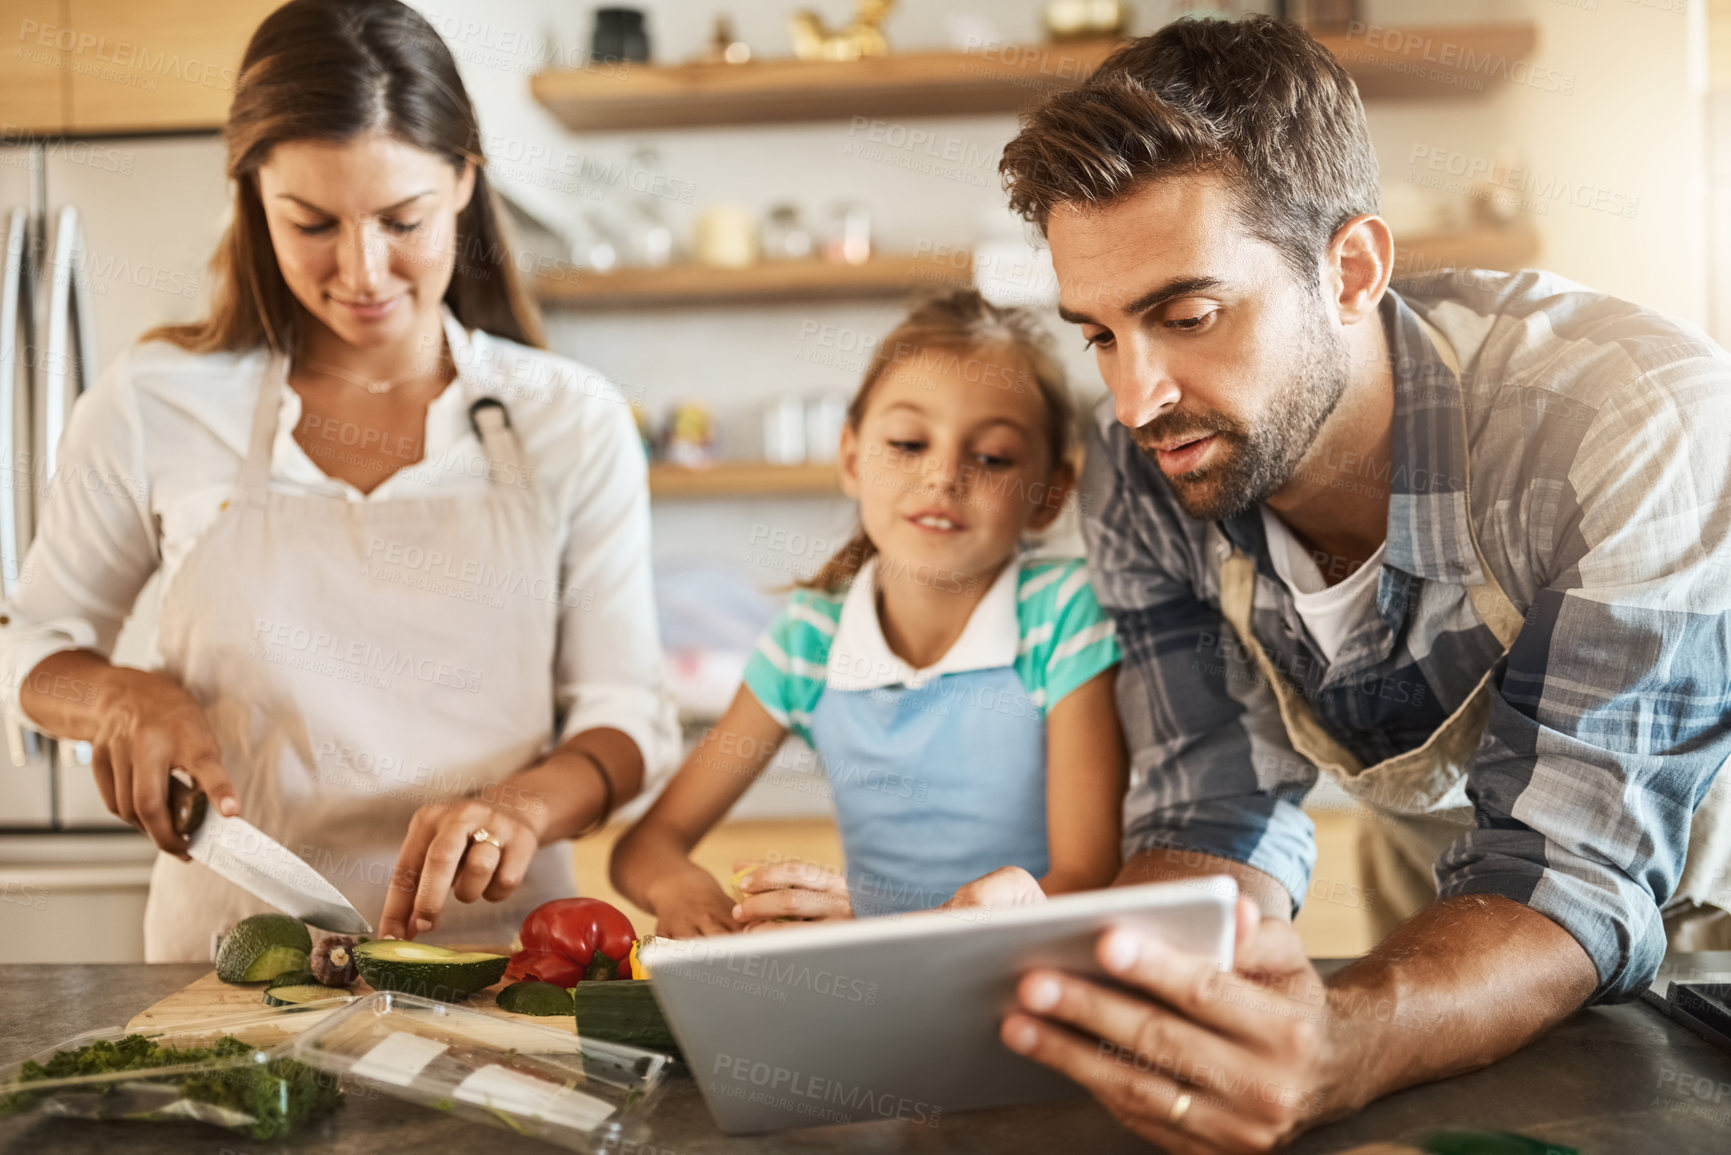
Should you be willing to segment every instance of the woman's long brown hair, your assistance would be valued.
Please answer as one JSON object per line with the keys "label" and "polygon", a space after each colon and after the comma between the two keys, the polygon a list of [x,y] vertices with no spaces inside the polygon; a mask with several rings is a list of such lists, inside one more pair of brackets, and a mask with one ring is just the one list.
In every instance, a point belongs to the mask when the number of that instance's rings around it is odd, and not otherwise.
{"label": "woman's long brown hair", "polygon": [[192,352],[245,351],[262,345],[294,354],[301,311],[277,264],[257,186],[257,171],[279,143],[308,140],[342,143],[375,131],[449,159],[460,175],[465,162],[475,165],[475,190],[456,222],[456,266],[443,298],[462,325],[539,348],[545,343],[537,307],[518,281],[507,244],[502,210],[487,179],[477,117],[448,48],[423,16],[398,0],[292,0],[267,16],[252,36],[242,60],[226,125],[227,175],[233,180],[233,218],[211,261],[215,287],[210,313],[204,321],[155,327],[142,340],[164,339]]}
{"label": "woman's long brown hair", "polygon": [[[974,289],[958,289],[922,300],[879,342],[845,417],[849,427],[858,431],[875,385],[891,367],[922,364],[924,354],[934,352],[964,355],[992,352],[1007,353],[1021,368],[1014,386],[1032,385],[1045,401],[1045,431],[1051,469],[1068,469],[1074,411],[1063,372],[1034,313],[1026,309],[993,305]],[[877,549],[861,528],[811,577],[794,583],[795,587],[834,593],[851,581]]]}

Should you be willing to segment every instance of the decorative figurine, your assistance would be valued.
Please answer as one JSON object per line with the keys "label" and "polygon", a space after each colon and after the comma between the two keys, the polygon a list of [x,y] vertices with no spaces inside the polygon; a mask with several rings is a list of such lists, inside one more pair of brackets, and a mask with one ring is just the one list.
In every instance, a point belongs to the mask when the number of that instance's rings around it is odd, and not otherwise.
{"label": "decorative figurine", "polygon": [[804,60],[853,61],[867,57],[888,55],[889,47],[880,28],[893,6],[895,0],[858,0],[858,11],[854,22],[834,33],[828,31],[818,14],[806,9],[796,11],[790,20],[795,56]]}
{"label": "decorative figurine", "polygon": [[669,418],[663,443],[663,457],[668,463],[693,468],[704,468],[713,464],[716,445],[715,430],[713,415],[705,405],[695,402],[686,402],[675,406]]}

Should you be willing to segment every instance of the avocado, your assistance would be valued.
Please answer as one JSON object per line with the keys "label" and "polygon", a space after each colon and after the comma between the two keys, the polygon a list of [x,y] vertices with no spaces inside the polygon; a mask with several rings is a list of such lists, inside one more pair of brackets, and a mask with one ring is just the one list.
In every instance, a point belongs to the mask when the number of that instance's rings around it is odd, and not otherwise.
{"label": "avocado", "polygon": [[573,1014],[573,995],[569,990],[551,983],[536,981],[525,981],[512,984],[502,989],[496,997],[498,1008],[509,1012],[537,1016],[557,1016]]}
{"label": "avocado", "polygon": [[353,949],[353,957],[362,978],[376,990],[391,990],[449,1002],[456,1002],[500,981],[509,963],[508,956],[476,952],[458,952],[446,948],[404,940],[391,939],[360,943]]}
{"label": "avocado", "polygon": [[632,1045],[680,1056],[680,1049],[653,994],[651,980],[584,981],[578,984],[573,993],[576,1032],[581,1036]]}
{"label": "avocado", "polygon": [[217,955],[216,968],[219,979],[236,984],[273,980],[283,972],[307,970],[312,946],[310,934],[303,923],[287,915],[271,913],[252,916],[237,923],[223,939]]}

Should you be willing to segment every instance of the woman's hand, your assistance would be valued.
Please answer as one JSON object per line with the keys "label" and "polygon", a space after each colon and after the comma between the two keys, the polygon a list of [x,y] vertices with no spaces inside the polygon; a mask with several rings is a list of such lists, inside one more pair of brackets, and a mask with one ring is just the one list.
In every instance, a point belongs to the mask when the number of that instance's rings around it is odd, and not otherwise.
{"label": "woman's hand", "polygon": [[109,666],[96,686],[96,729],[91,738],[93,772],[98,789],[109,811],[149,835],[158,847],[185,860],[187,842],[174,831],[168,804],[170,770],[183,768],[206,794],[211,807],[229,817],[240,814],[239,798],[222,763],[219,744],[197,701],[174,679],[165,673]]}
{"label": "woman's hand", "polygon": [[[380,936],[409,939],[434,929],[449,897],[468,904],[483,898],[498,903],[511,895],[522,881],[540,844],[540,834],[529,820],[530,811],[500,807],[477,798],[453,798],[422,806],[413,816],[399,854],[380,922]],[[475,839],[478,832],[488,840]]]}
{"label": "woman's hand", "polygon": [[854,918],[846,877],[814,863],[792,860],[761,866],[747,859],[734,862],[735,871],[750,870],[736,881],[743,898],[731,913],[744,925],[745,932],[772,930],[804,922]]}
{"label": "woman's hand", "polygon": [[738,932],[742,928],[733,913],[734,903],[708,871],[694,865],[688,869],[665,875],[650,887],[646,895],[650,909],[657,915],[656,935],[672,938],[704,937]]}

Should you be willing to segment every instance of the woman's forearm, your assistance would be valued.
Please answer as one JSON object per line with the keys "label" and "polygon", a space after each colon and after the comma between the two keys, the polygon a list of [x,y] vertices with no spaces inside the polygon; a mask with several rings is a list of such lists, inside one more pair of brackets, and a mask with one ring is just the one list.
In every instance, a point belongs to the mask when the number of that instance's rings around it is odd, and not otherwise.
{"label": "woman's forearm", "polygon": [[589,830],[599,820],[636,796],[642,787],[644,766],[637,744],[620,730],[598,727],[572,736],[536,765],[518,773],[492,789],[497,796],[488,799],[494,806],[517,813],[536,833],[541,845],[574,837]]}
{"label": "woman's forearm", "polygon": [[20,688],[20,702],[26,718],[40,728],[57,737],[76,740],[90,740],[96,734],[104,698],[127,676],[138,672],[113,665],[102,655],[90,650],[76,649],[52,653],[32,668]]}

